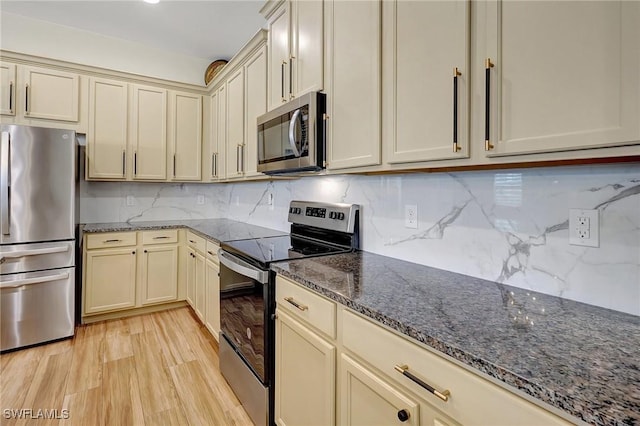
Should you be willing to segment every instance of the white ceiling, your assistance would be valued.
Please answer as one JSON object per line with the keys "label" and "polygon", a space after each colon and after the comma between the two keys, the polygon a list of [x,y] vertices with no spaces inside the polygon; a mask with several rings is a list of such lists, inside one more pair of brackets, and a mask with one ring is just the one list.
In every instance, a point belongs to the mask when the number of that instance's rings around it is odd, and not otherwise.
{"label": "white ceiling", "polygon": [[12,13],[131,41],[173,52],[210,60],[219,59],[229,59],[266,23],[258,11],[265,1],[245,0],[216,0],[212,1],[162,0],[157,4],[146,4],[142,0],[112,1],[97,0],[87,1],[28,1],[0,0],[0,11]]}

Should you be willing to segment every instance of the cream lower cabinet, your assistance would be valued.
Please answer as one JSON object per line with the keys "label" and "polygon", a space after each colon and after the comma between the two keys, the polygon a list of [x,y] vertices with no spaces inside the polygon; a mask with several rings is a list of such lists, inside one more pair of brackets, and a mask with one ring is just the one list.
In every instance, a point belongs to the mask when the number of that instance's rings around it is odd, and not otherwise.
{"label": "cream lower cabinet", "polygon": [[196,259],[195,250],[190,248],[187,250],[188,260],[187,258],[186,290],[186,300],[193,309],[195,306],[196,270]]}
{"label": "cream lower cabinet", "polygon": [[[417,402],[400,391],[383,379],[347,355],[343,354],[340,360],[340,393],[341,397],[340,404],[341,408],[339,424],[351,426],[384,426],[397,424],[414,425],[426,424],[421,422],[419,406]],[[440,425],[446,425],[441,421]]]}
{"label": "cream lower cabinet", "polygon": [[568,421],[458,365],[432,350],[418,345],[406,337],[389,330],[380,324],[278,275],[276,282],[276,422],[279,426],[294,425],[330,424],[371,426],[400,424],[432,426],[487,425],[532,426],[570,425]]}
{"label": "cream lower cabinet", "polygon": [[93,250],[88,250],[86,254],[85,273],[85,295],[84,314],[90,314],[136,307],[136,246],[125,248],[112,248]]}
{"label": "cream lower cabinet", "polygon": [[336,347],[330,343],[299,321],[279,310],[277,315],[276,324],[276,403],[275,411],[276,422],[279,426],[310,425],[326,426],[335,424],[334,406],[335,402],[335,367]]}
{"label": "cream lower cabinet", "polygon": [[159,246],[144,247],[141,264],[141,304],[145,305],[173,301],[177,300],[178,294],[178,245],[159,245]]}
{"label": "cream lower cabinet", "polygon": [[206,327],[213,336],[217,339],[219,338],[220,326],[220,304],[219,295],[220,289],[219,266],[207,257],[205,264],[205,318],[204,322]]}
{"label": "cream lower cabinet", "polygon": [[187,290],[186,299],[196,314],[200,321],[205,322],[205,259],[204,254],[206,251],[206,240],[190,231],[186,231],[186,237],[188,249],[187,270]]}

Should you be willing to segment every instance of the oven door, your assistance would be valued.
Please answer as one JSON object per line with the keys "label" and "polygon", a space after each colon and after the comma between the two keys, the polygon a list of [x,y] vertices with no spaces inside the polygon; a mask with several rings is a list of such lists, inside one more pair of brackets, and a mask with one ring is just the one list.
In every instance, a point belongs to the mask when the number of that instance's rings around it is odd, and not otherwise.
{"label": "oven door", "polygon": [[218,253],[220,264],[220,309],[221,329],[222,333],[259,380],[264,384],[268,384],[267,366],[269,362],[268,355],[268,348],[267,329],[269,321],[269,302],[271,298],[269,285],[269,272],[258,268],[220,249]]}

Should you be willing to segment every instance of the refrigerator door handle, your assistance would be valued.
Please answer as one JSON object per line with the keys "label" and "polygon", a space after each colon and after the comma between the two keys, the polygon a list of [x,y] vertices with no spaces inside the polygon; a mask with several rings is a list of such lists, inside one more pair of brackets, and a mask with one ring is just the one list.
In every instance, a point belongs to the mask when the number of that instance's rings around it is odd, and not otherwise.
{"label": "refrigerator door handle", "polygon": [[16,280],[5,283],[0,284],[0,288],[5,289],[12,288],[16,288],[28,285],[38,284],[48,282],[69,279],[69,272],[64,272],[66,273],[62,273],[40,277],[27,278],[23,279]]}
{"label": "refrigerator door handle", "polygon": [[0,167],[0,227],[3,235],[10,235],[9,216],[10,207],[9,202],[9,179],[10,175],[9,172],[10,163],[9,159],[10,151],[10,132],[2,132],[1,136],[0,153],[1,162]]}
{"label": "refrigerator door handle", "polygon": [[18,251],[8,252],[0,252],[0,264],[4,263],[8,259],[22,258],[23,257],[40,255],[47,254],[59,253],[68,251],[70,247],[69,245],[64,245],[66,246],[53,247],[38,249]]}

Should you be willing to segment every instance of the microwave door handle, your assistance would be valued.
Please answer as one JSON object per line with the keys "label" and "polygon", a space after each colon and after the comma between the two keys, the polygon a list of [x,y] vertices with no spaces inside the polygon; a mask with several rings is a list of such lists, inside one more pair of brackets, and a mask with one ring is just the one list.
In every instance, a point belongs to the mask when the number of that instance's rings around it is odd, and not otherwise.
{"label": "microwave door handle", "polygon": [[289,126],[289,142],[294,153],[295,157],[300,157],[301,154],[296,145],[295,136],[295,126],[297,121],[300,117],[301,113],[301,109],[297,109],[293,114]]}

